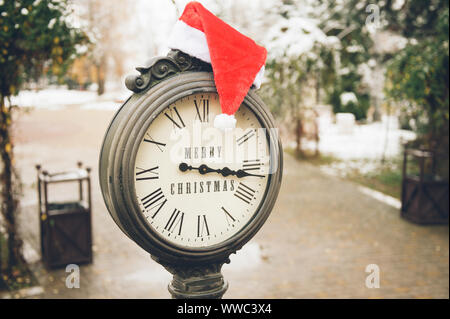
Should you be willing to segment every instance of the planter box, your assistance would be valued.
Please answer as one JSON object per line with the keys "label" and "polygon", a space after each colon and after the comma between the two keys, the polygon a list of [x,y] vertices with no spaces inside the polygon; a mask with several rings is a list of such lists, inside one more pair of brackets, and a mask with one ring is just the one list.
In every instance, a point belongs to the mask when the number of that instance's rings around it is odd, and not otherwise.
{"label": "planter box", "polygon": [[45,265],[50,268],[64,267],[70,264],[83,264],[92,262],[92,253],[91,222],[90,210],[85,203],[79,202],[71,203],[49,204],[46,219],[41,221],[41,236],[42,258]]}
{"label": "planter box", "polygon": [[[405,149],[404,155],[402,189],[402,197],[401,216],[415,223],[422,224],[446,224],[449,220],[449,182],[438,178],[434,172],[435,164],[435,153],[430,151],[411,149]],[[419,160],[419,176],[412,176],[407,174],[407,167],[408,155],[413,156]],[[426,159],[431,161],[431,174],[426,174],[425,163]]]}
{"label": "planter box", "polygon": [[[43,263],[49,268],[64,267],[70,264],[80,264],[91,263],[93,258],[92,249],[91,203],[90,169],[82,169],[79,162],[79,169],[75,171],[62,173],[50,174],[45,171],[41,172],[40,165],[37,166],[38,174],[38,187],[40,228],[41,240],[41,250]],[[78,184],[78,200],[71,202],[49,202],[48,197],[48,184],[55,183],[66,183],[73,182]],[[83,192],[87,185],[87,197],[85,201]]]}
{"label": "planter box", "polygon": [[401,216],[413,222],[421,224],[444,224],[449,222],[449,183],[442,181],[420,181],[420,178],[412,176],[403,177],[402,205],[401,210]]}

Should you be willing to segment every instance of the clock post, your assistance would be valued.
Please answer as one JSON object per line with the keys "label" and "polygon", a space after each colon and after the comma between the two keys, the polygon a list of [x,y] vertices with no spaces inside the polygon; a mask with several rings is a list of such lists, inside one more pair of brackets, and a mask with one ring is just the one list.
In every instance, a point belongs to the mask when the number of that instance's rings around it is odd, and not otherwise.
{"label": "clock post", "polygon": [[[264,224],[274,205],[280,188],[282,175],[282,149],[272,116],[262,101],[253,90],[249,91],[236,115],[237,124],[243,131],[234,141],[233,149],[248,146],[258,146],[261,151],[252,153],[241,151],[238,159],[225,167],[216,161],[204,159],[199,166],[187,159],[176,162],[169,156],[176,142],[170,140],[168,132],[193,130],[194,123],[221,134],[219,129],[214,128],[207,116],[221,113],[211,65],[177,50],[171,50],[167,56],[154,58],[143,67],[136,68],[140,74],[127,77],[125,84],[134,93],[116,113],[105,135],[100,155],[99,171],[102,194],[110,215],[123,232],[151,255],[152,259],[162,266],[174,276],[167,288],[174,299],[219,299],[227,292],[228,284],[221,273],[222,265],[230,262],[229,256],[243,247]],[[208,147],[208,154],[219,154],[217,144],[211,141],[199,148]],[[184,145],[184,149],[192,149],[191,145]],[[228,150],[220,149],[220,155]]]}
{"label": "clock post", "polygon": [[[221,272],[222,264],[230,262],[228,257],[222,260],[206,263],[175,263],[168,261],[164,261],[152,254],[151,258],[164,267],[169,272],[173,275],[173,280],[167,287],[173,299],[221,299],[228,288],[228,284],[225,280]],[[141,75],[139,76],[129,76],[126,80],[126,85],[132,92],[139,93],[145,87],[154,85],[151,81],[155,82],[166,77],[169,73],[174,73],[190,71],[212,71],[210,65],[199,60],[184,54],[178,50],[173,50],[168,53],[169,63],[158,63],[162,58],[157,58],[150,61],[147,67],[141,68],[137,68]]]}

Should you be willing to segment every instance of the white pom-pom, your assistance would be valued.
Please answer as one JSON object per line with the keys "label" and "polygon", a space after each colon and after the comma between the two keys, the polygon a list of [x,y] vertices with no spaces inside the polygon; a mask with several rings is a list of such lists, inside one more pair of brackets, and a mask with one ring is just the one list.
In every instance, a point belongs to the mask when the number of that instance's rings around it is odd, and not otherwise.
{"label": "white pom-pom", "polygon": [[224,113],[217,115],[214,119],[214,127],[225,131],[228,130],[234,129],[236,126],[236,120],[234,115],[230,115]]}

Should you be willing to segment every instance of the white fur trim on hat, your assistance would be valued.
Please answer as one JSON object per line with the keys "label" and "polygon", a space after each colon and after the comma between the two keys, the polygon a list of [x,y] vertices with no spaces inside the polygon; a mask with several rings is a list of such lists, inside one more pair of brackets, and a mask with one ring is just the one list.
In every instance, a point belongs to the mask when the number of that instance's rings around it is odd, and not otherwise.
{"label": "white fur trim on hat", "polygon": [[255,89],[259,89],[260,87],[264,76],[265,66],[263,65],[257,74],[254,80],[253,84],[255,88]]}
{"label": "white fur trim on hat", "polygon": [[216,115],[214,119],[214,127],[225,131],[228,130],[234,129],[236,126],[236,120],[234,115],[230,115],[223,113],[222,114]]}
{"label": "white fur trim on hat", "polygon": [[187,54],[195,57],[207,63],[211,63],[210,55],[205,34],[201,31],[197,29],[190,26],[184,22],[179,19],[175,24],[170,37],[168,41],[168,47],[172,49],[177,49]]}
{"label": "white fur trim on hat", "polygon": [[[168,47],[171,49],[177,49],[187,54],[197,58],[207,63],[211,63],[211,59],[207,42],[205,34],[201,31],[188,25],[183,20],[178,20],[175,24],[173,28],[170,36],[168,40]],[[253,82],[253,86],[257,89],[260,88],[264,73],[265,68],[263,65],[257,74]]]}

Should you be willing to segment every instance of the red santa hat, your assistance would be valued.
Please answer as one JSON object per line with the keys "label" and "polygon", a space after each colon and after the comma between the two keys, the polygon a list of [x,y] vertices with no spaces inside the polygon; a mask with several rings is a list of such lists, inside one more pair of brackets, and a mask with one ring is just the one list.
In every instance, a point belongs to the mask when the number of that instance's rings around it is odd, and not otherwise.
{"label": "red santa hat", "polygon": [[214,79],[219,96],[222,113],[214,118],[214,127],[223,129],[234,128],[236,124],[235,114],[251,86],[259,88],[262,80],[267,53],[265,48],[256,44],[253,40],[240,33],[210,12],[199,3],[194,1],[187,4],[183,13],[175,25],[170,38],[168,46],[172,49],[177,49],[212,65]]}

